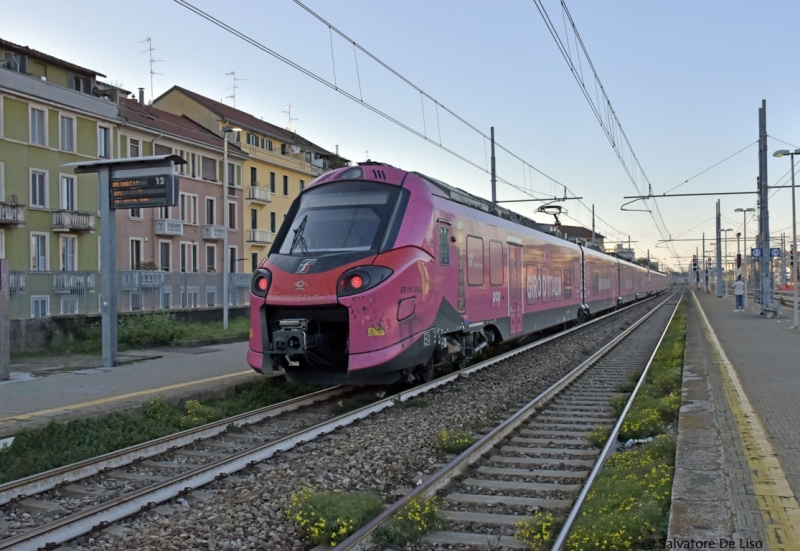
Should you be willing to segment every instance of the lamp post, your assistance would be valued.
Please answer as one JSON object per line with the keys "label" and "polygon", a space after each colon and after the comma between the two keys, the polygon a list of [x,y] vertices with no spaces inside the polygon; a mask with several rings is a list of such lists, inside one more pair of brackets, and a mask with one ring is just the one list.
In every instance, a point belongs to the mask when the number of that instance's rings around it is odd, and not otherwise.
{"label": "lamp post", "polygon": [[723,269],[723,275],[727,270],[728,255],[727,252],[727,242],[728,238],[727,237],[728,233],[726,233],[734,230],[729,228],[727,229],[721,229],[720,232],[725,232],[724,252]]}
{"label": "lamp post", "polygon": [[[795,178],[794,159],[795,155],[800,155],[800,148],[793,151],[787,150],[778,150],[772,156],[779,158],[787,155],[791,157],[792,203],[792,251],[797,251],[796,220],[795,191]],[[800,327],[800,322],[798,310],[797,266],[791,266],[792,273],[794,314],[793,325],[794,328]]]}
{"label": "lamp post", "polygon": [[223,306],[223,329],[228,330],[229,306],[229,260],[230,254],[228,250],[229,236],[229,211],[227,203],[227,197],[229,181],[228,180],[228,134],[232,132],[241,131],[241,129],[227,126],[222,128],[223,134],[223,184],[222,195],[223,217],[224,230],[223,235],[223,279],[222,284]]}

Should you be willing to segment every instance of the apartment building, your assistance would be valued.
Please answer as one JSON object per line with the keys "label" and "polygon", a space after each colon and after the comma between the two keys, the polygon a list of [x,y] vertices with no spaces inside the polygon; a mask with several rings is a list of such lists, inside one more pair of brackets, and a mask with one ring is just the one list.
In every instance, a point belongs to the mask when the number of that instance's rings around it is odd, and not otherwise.
{"label": "apartment building", "polygon": [[[66,163],[109,157],[118,143],[119,113],[114,98],[98,85],[97,78],[104,75],[33,49],[0,39],[0,257],[8,259],[10,270],[28,274],[12,277],[11,289],[18,315],[24,317],[76,312],[78,303],[94,284],[94,279],[75,276],[77,272],[97,271],[99,254],[98,186],[96,175],[77,175],[62,166]],[[80,292],[71,292],[76,283]]]}
{"label": "apartment building", "polygon": [[229,133],[230,140],[248,155],[243,165],[244,193],[244,254],[248,270],[254,270],[262,259],[268,254],[272,241],[293,201],[308,182],[330,169],[347,165],[348,161],[316,145],[303,137],[262,120],[248,113],[180,87],[175,86],[154,100],[154,106],[176,114],[184,115],[221,136],[225,127],[238,129]]}

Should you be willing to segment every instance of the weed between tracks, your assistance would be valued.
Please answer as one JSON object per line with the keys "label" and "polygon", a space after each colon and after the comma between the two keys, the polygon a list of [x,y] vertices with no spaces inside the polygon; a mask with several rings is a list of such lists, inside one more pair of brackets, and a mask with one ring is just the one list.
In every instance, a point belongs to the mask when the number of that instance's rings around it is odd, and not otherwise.
{"label": "weed between tracks", "polygon": [[[681,304],[655,357],[644,384],[640,389],[624,422],[620,434],[621,441],[654,437],[652,442],[641,447],[613,454],[608,460],[589,493],[565,545],[566,551],[593,551],[635,549],[646,539],[656,540],[666,537],[670,506],[676,442],[668,427],[677,420],[679,410],[686,328],[685,304]],[[548,548],[554,527],[563,520],[537,514],[518,523],[516,537],[534,549]],[[604,445],[610,431],[598,428],[591,432],[587,439],[598,447]],[[629,394],[615,396],[611,406],[621,414]],[[636,378],[620,386],[620,392],[631,392],[635,386]]]}
{"label": "weed between tracks", "polygon": [[285,382],[281,379],[265,379],[238,387],[232,396],[201,401],[195,400],[172,404],[161,398],[150,399],[138,413],[113,413],[93,418],[79,419],[66,423],[54,420],[42,428],[22,429],[16,436],[11,446],[0,449],[0,484],[131,446],[196,426],[270,405],[306,394],[317,389]]}
{"label": "weed between tracks", "polygon": [[327,544],[334,546],[375,517],[384,509],[381,497],[376,494],[355,492],[345,493],[340,491],[326,492],[316,492],[308,488],[301,488],[291,496],[291,503],[285,514],[295,522],[305,540],[315,544]]}

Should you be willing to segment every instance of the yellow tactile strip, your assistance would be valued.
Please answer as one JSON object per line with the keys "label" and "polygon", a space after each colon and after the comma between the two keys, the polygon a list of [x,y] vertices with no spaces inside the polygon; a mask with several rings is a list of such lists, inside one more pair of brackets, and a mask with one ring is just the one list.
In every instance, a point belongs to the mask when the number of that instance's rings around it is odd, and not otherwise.
{"label": "yellow tactile strip", "polygon": [[726,355],[699,302],[695,296],[695,302],[703,319],[706,334],[719,361],[726,399],[736,423],[745,457],[750,473],[754,495],[760,507],[770,551],[800,551],[800,508],[767,435],[764,426],[749,401],[736,371]]}

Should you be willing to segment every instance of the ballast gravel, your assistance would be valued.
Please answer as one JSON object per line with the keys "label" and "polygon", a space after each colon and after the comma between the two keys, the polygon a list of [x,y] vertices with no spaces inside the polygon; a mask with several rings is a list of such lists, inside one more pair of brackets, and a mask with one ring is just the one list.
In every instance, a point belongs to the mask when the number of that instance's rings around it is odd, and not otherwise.
{"label": "ballast gravel", "polygon": [[443,430],[479,433],[535,397],[635,321],[651,305],[639,305],[611,319],[596,323],[555,342],[547,343],[424,395],[427,407],[393,407],[328,435],[304,444],[202,489],[202,498],[195,498],[190,494],[123,521],[104,531],[79,538],[61,548],[85,550],[113,550],[136,549],[155,551],[196,549],[213,551],[249,549],[283,551],[312,549],[313,545],[302,540],[294,525],[284,513],[294,492],[303,486],[318,490],[367,491],[379,493],[387,504],[393,502],[404,489],[412,488],[451,458],[436,449],[436,438]]}

